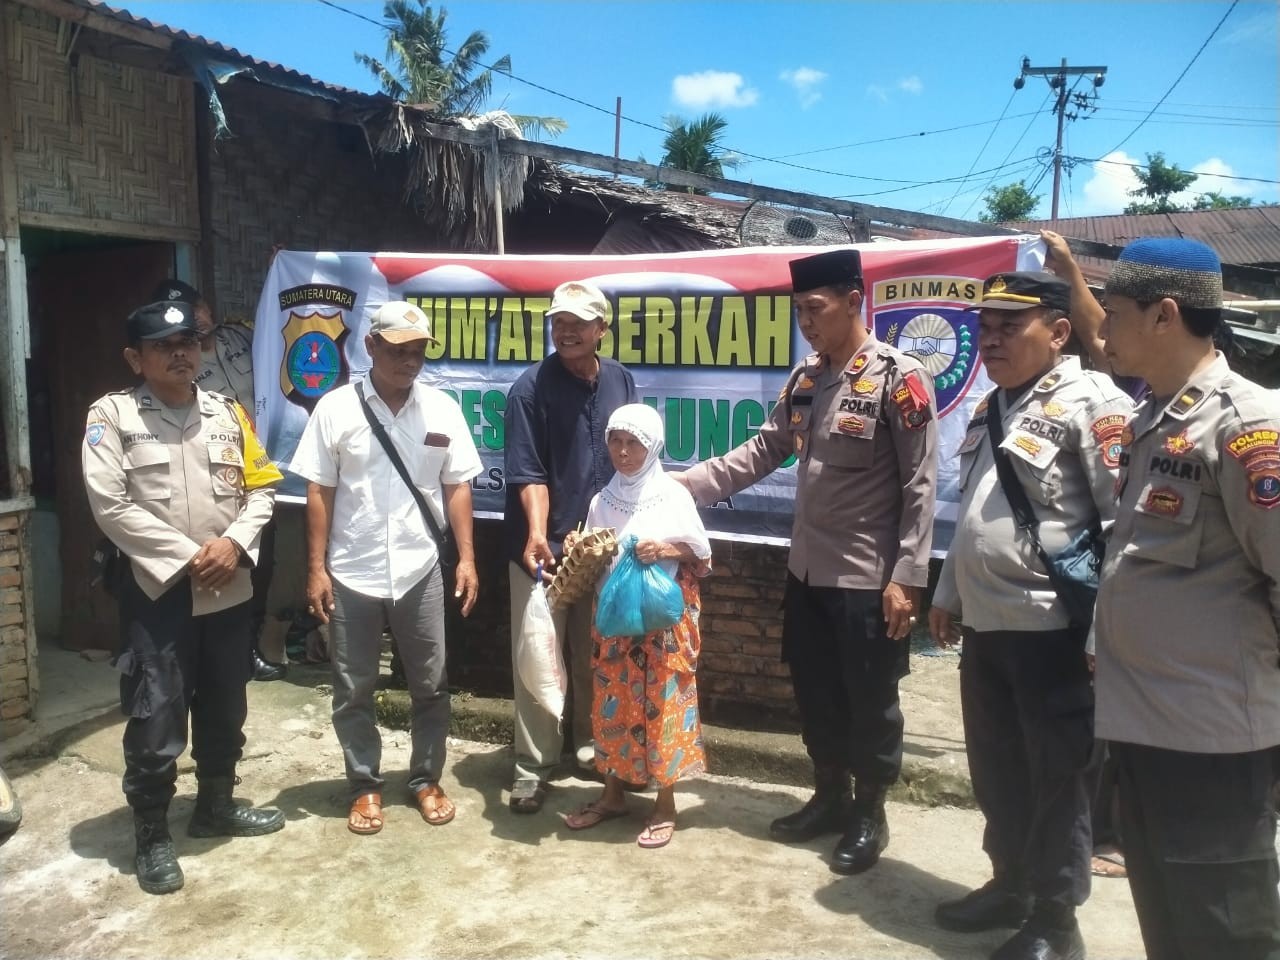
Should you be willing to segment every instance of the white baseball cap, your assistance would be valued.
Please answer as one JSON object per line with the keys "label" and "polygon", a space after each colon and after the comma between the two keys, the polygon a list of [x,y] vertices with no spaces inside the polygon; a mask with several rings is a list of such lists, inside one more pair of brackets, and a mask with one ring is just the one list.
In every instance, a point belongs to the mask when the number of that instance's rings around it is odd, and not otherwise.
{"label": "white baseball cap", "polygon": [[562,284],[555,289],[552,302],[545,314],[549,317],[559,313],[567,313],[586,321],[601,320],[608,324],[608,303],[602,291],[594,285],[583,281],[571,281]]}
{"label": "white baseball cap", "polygon": [[387,342],[399,344],[422,340],[438,343],[431,331],[431,321],[419,307],[406,301],[392,301],[383,304],[374,312],[370,319],[369,333],[380,337]]}

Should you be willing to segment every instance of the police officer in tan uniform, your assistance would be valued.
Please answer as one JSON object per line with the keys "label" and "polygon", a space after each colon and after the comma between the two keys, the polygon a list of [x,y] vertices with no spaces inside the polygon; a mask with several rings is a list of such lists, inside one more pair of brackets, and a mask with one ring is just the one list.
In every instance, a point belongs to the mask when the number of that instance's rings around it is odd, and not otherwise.
{"label": "police officer in tan uniform", "polygon": [[144,382],[136,388],[100,397],[89,409],[82,458],[86,492],[98,525],[124,556],[117,594],[122,631],[121,704],[125,716],[123,790],[135,816],[137,882],[149,894],[179,890],[184,883],[167,826],[167,808],[175,790],[177,760],[187,746],[188,715],[199,792],[187,833],[197,837],[262,835],[282,828],[283,814],[234,804],[235,766],[242,754],[250,662],[250,567],[257,559],[259,533],[271,514],[280,474],[258,442],[243,408],[228,398],[192,386],[199,354],[198,330],[190,306],[179,302],[158,302],[140,308],[128,317],[125,359]]}
{"label": "police officer in tan uniform", "polygon": [[201,293],[185,282],[168,278],[158,286],[153,294],[153,301],[174,301],[188,304],[192,309],[200,336],[200,367],[194,379],[195,385],[208,392],[216,392],[237,401],[250,413],[254,408],[254,387],[252,361],[252,331],[237,324],[215,322],[211,308]]}
{"label": "police officer in tan uniform", "polygon": [[[996,388],[979,402],[959,451],[962,494],[956,533],[942,569],[929,614],[930,629],[940,646],[958,641],[953,616],[964,624],[960,672],[965,741],[974,794],[987,821],[983,845],[992,863],[994,880],[965,897],[939,905],[935,916],[942,927],[967,932],[1003,927],[1021,928],[992,955],[999,960],[1045,960],[1085,956],[1074,909],[1087,899],[1090,890],[1093,699],[1084,646],[1089,622],[1065,608],[1034,545],[1035,536],[1048,556],[1057,555],[1080,534],[1110,524],[1121,433],[1133,404],[1108,376],[1083,370],[1078,357],[1061,355],[1070,335],[1071,285],[1052,274],[1040,271],[1000,273],[987,279],[979,304],[978,352]],[[996,448],[1010,469],[1005,479],[1021,489],[1038,525],[1034,534],[1021,526],[997,467]]]}
{"label": "police officer in tan uniform", "polygon": [[[200,366],[194,380],[195,385],[208,392],[215,392],[234,400],[251,413],[255,408],[255,394],[252,363],[252,331],[237,324],[215,323],[211,308],[201,293],[183,281],[168,278],[157,287],[153,295],[153,301],[173,301],[188,304],[193,312],[200,335]],[[275,522],[271,522],[262,530],[259,562],[253,567],[252,578],[254,593],[252,606],[254,642],[252,679],[260,681],[281,680],[287,675],[287,665],[272,662],[265,658],[256,642],[264,621],[274,559]]]}
{"label": "police officer in tan uniform", "polygon": [[1218,256],[1203,243],[1179,238],[1143,238],[1124,248],[1107,282],[1102,336],[1117,373],[1143,377],[1152,391],[1123,433],[1116,522],[1107,548],[1096,616],[1097,734],[1107,740],[1118,767],[1120,817],[1129,880],[1148,956],[1152,958],[1231,958],[1239,960],[1280,957],[1280,905],[1272,791],[1280,730],[1280,396],[1232,372],[1212,341],[1221,320],[1222,281]]}
{"label": "police officer in tan uniform", "polygon": [[779,402],[756,436],[722,457],[705,461],[679,476],[700,504],[711,504],[764,478],[794,454],[797,461],[794,519],[784,603],[783,660],[789,663],[806,747],[815,768],[815,793],[800,811],[772,822],[771,835],[782,842],[801,842],[823,834],[844,831],[833,854],[832,869],[853,874],[872,867],[889,841],[883,801],[900,772],[903,726],[897,683],[908,671],[908,638],[926,579],[934,508],[938,431],[931,378],[918,361],[876,339],[862,318],[863,279],[857,250],[832,250],[790,262],[798,326],[815,351],[792,370]]}

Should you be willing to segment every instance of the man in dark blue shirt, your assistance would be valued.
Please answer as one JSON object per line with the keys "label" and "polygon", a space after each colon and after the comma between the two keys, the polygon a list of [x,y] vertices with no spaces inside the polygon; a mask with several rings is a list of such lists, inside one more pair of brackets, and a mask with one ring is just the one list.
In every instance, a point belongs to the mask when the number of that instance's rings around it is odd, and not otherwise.
{"label": "man in dark blue shirt", "polygon": [[[604,487],[614,473],[605,442],[605,427],[614,409],[637,400],[633,377],[621,364],[596,354],[608,324],[609,306],[601,290],[586,282],[569,282],[557,287],[549,311],[555,352],[523,373],[508,392],[505,420],[505,535],[509,566],[515,712],[515,767],[510,805],[516,813],[535,813],[541,808],[548,776],[558,762],[562,744],[560,721],[537,703],[521,681],[513,655],[538,564],[548,579],[560,557],[564,537],[584,519],[591,498]],[[580,768],[594,769],[594,747],[591,734],[591,594],[554,612],[557,637],[565,649],[570,678],[566,712],[571,716],[572,745]]]}

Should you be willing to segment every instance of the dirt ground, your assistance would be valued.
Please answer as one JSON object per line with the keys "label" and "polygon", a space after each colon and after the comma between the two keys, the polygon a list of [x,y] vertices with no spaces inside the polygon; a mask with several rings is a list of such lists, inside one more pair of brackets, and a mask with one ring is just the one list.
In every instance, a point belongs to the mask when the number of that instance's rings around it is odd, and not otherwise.
{"label": "dirt ground", "polygon": [[[141,893],[133,877],[131,819],[120,792],[120,719],[102,710],[5,764],[26,810],[22,827],[0,849],[0,954],[8,958],[86,958],[611,957],[744,957],[982,958],[1003,940],[1002,932],[962,936],[938,930],[931,921],[933,905],[987,879],[979,813],[968,809],[891,803],[892,842],[881,864],[861,877],[840,878],[825,866],[831,839],[791,848],[767,840],[767,823],[806,796],[805,789],[718,775],[695,779],[679,790],[679,830],[668,848],[648,852],[634,842],[651,795],[630,796],[635,816],[572,835],[560,817],[599,791],[589,780],[560,779],[540,816],[512,816],[505,805],[512,756],[508,747],[452,739],[444,786],[460,807],[454,823],[428,827],[413,808],[396,804],[405,789],[408,742],[403,731],[384,730],[387,825],[377,837],[360,838],[346,831],[341,759],[330,723],[322,669],[292,672],[290,682],[253,685],[240,797],[283,809],[289,821],[282,832],[262,838],[193,840],[184,835],[196,784],[185,762],[170,816],[187,883],[182,892],[161,898]],[[1093,959],[1139,957],[1142,948],[1125,882],[1100,880],[1080,919]],[[912,694],[944,705],[949,695],[942,687]],[[952,683],[953,675],[938,667],[932,684]],[[919,756],[949,751],[909,743]]]}

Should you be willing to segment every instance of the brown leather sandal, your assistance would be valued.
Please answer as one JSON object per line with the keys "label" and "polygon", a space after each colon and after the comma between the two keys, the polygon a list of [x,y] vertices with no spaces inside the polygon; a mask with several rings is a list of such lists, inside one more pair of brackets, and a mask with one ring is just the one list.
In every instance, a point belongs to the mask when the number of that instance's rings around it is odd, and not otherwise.
{"label": "brown leather sandal", "polygon": [[453,820],[456,814],[456,806],[445,794],[442,788],[437,784],[420,789],[416,792],[414,800],[424,820],[430,825],[439,826],[446,824]]}
{"label": "brown leather sandal", "polygon": [[380,793],[375,792],[363,794],[355,799],[350,808],[347,824],[348,829],[352,832],[359,835],[370,835],[378,833],[383,827],[384,822],[382,813]]}

